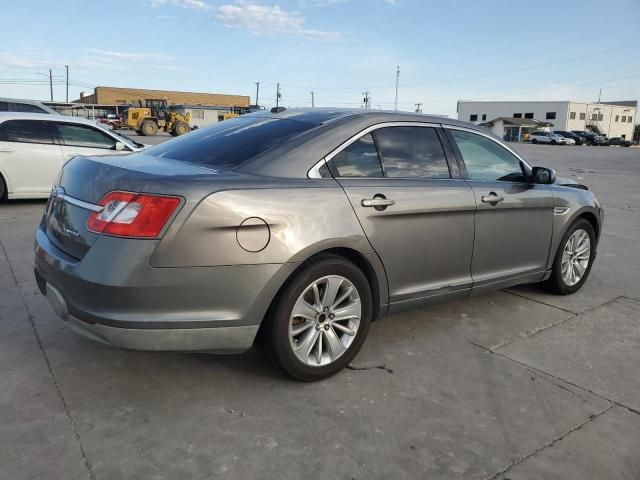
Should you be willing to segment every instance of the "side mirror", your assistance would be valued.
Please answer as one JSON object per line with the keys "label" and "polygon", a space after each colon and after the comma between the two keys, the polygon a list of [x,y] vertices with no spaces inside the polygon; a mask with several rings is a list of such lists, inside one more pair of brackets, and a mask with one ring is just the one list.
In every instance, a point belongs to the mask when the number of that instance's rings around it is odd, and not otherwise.
{"label": "side mirror", "polygon": [[127,150],[127,148],[125,144],[121,142],[117,141],[114,146],[114,149],[117,151],[123,151]]}
{"label": "side mirror", "polygon": [[553,184],[556,180],[556,174],[555,170],[549,168],[541,167],[533,167],[531,177],[533,182],[537,184]]}

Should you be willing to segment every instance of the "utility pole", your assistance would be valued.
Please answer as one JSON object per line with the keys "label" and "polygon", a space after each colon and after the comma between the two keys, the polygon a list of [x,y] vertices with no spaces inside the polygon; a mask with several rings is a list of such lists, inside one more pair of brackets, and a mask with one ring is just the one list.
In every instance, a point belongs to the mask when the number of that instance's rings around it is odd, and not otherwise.
{"label": "utility pole", "polygon": [[311,96],[311,107],[313,108],[315,107],[314,98],[314,91],[312,91],[310,92]]}
{"label": "utility pole", "polygon": [[421,113],[422,112],[422,108],[421,108],[423,104],[421,103],[415,103],[416,108],[415,112],[417,113]]}
{"label": "utility pole", "polygon": [[260,82],[258,81],[259,82],[255,82],[256,86],[256,94],[255,103],[256,107],[259,107],[259,90]]}
{"label": "utility pole", "polygon": [[278,81],[277,85],[276,98],[276,108],[280,107],[279,106],[279,102],[281,94],[280,93],[280,85]]}
{"label": "utility pole", "polygon": [[52,71],[53,70],[49,69],[49,73],[50,89],[50,99],[53,103],[53,93],[52,76]]}
{"label": "utility pole", "polygon": [[602,90],[600,87],[599,91],[598,102],[596,103],[600,104],[601,102],[601,96]]}
{"label": "utility pole", "polygon": [[68,104],[69,100],[69,66],[67,65],[65,65],[66,73],[66,101]]}
{"label": "utility pole", "polygon": [[364,91],[366,92],[363,92],[364,97],[363,102],[364,100],[364,108],[365,110],[369,110],[370,108],[370,100],[371,102],[370,92],[368,91]]}
{"label": "utility pole", "polygon": [[397,112],[398,108],[398,98],[399,82],[400,72],[400,68],[401,67],[397,66],[396,77],[395,96],[395,109]]}

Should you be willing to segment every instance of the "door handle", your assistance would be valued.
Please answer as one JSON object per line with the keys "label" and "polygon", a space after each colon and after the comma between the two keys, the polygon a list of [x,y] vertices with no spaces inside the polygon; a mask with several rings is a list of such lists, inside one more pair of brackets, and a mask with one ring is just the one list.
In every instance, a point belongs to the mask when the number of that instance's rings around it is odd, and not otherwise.
{"label": "door handle", "polygon": [[494,206],[504,200],[504,197],[500,196],[499,196],[494,192],[490,192],[490,194],[485,196],[481,196],[481,201],[484,203],[488,203]]}
{"label": "door handle", "polygon": [[361,203],[363,207],[385,207],[394,205],[396,201],[390,199],[382,198],[374,198],[372,199],[363,199]]}

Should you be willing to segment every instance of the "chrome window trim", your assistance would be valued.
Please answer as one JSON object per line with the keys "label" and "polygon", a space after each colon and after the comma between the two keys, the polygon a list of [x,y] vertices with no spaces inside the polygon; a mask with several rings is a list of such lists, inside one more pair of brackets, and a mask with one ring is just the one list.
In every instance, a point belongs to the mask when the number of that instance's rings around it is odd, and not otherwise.
{"label": "chrome window trim", "polygon": [[[380,128],[410,126],[414,127],[437,128],[443,127],[440,123],[427,122],[405,121],[396,121],[392,122],[384,122],[372,125],[355,134],[328,153],[325,157],[315,164],[307,173],[307,178],[324,178],[319,175],[319,170],[323,163],[327,163],[332,160],[335,156],[362,137]],[[429,177],[338,177],[337,178],[353,179],[354,178],[379,179],[396,178],[411,178],[416,179],[425,178],[429,179]],[[436,178],[431,178],[435,180]]]}
{"label": "chrome window trim", "polygon": [[503,148],[512,154],[531,170],[532,166],[524,159],[517,153],[507,145],[503,144],[491,135],[477,130],[465,127],[454,125],[443,124],[442,127],[446,129],[457,130],[463,131],[485,137]]}
{"label": "chrome window trim", "polygon": [[318,179],[322,179],[327,177],[322,177],[320,173],[320,170],[326,163],[325,159],[323,158],[312,167],[308,170],[307,177],[309,178]]}

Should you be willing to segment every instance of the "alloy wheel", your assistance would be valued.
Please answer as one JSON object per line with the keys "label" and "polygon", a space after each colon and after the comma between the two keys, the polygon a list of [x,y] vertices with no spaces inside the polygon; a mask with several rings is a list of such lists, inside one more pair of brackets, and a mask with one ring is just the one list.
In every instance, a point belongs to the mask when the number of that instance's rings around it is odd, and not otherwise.
{"label": "alloy wheel", "polygon": [[564,246],[561,263],[561,272],[564,283],[568,286],[573,286],[580,282],[584,275],[588,267],[590,259],[591,245],[590,238],[587,232],[582,229],[577,229],[569,238]]}
{"label": "alloy wheel", "polygon": [[359,294],[353,283],[343,276],[331,275],[320,278],[307,286],[294,304],[289,321],[289,340],[294,353],[301,362],[310,366],[324,366],[332,363],[347,351],[355,339],[360,323],[362,312],[362,306]]}

